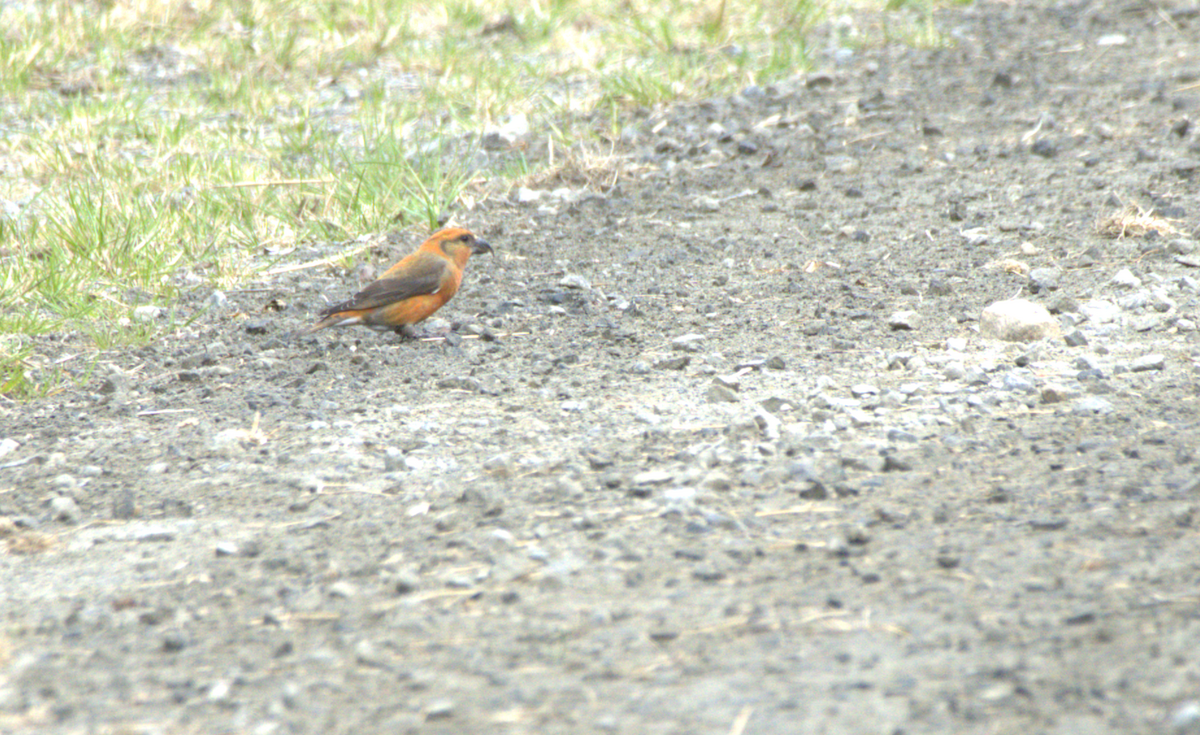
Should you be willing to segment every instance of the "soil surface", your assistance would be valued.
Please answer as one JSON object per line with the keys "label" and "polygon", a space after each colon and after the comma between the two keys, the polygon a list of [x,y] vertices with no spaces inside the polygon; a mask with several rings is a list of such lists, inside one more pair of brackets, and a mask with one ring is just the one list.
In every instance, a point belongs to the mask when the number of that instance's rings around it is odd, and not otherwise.
{"label": "soil surface", "polygon": [[[1186,3],[982,3],[938,12],[936,24],[952,48],[854,43],[880,33],[880,16],[841,18],[827,26],[821,71],[731,97],[632,114],[606,170],[579,171],[453,214],[497,249],[471,261],[462,291],[415,340],[359,329],[293,334],[420,242],[413,233],[366,235],[353,266],[297,268],[354,244],[308,245],[278,260],[257,286],[219,293],[200,285],[171,313],[142,316],[196,320],[150,347],[106,353],[89,381],[39,402],[0,406],[0,731],[83,733],[1149,733],[1200,732],[1200,404],[1197,400],[1200,180],[1200,10]],[[980,336],[983,309],[1018,295],[1050,308],[1061,336],[1009,343]],[[1175,226],[1106,237],[1096,224],[1133,203]],[[81,342],[47,338],[40,351],[72,370]]]}

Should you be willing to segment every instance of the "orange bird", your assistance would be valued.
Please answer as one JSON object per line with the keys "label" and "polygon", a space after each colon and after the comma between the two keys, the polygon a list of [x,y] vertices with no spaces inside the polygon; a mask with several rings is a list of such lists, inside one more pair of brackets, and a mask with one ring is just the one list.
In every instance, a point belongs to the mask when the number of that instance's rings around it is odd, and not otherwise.
{"label": "orange bird", "polygon": [[492,252],[491,245],[463,228],[448,228],[436,232],[417,249],[387,270],[382,276],[349,299],[322,310],[320,321],[303,331],[309,333],[328,327],[360,324],[381,331],[390,329],[405,335],[405,328],[428,318],[452,298],[460,287],[465,266],[471,255]]}

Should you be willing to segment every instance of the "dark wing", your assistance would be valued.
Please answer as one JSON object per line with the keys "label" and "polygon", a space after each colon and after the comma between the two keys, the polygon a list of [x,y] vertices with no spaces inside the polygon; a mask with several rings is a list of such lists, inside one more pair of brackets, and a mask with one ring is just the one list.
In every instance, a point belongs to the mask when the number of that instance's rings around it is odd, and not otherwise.
{"label": "dark wing", "polygon": [[392,304],[416,296],[434,293],[440,288],[449,268],[449,264],[445,259],[425,253],[417,253],[399,274],[391,276],[387,275],[373,282],[348,300],[330,307],[321,312],[322,317],[345,311],[371,309]]}

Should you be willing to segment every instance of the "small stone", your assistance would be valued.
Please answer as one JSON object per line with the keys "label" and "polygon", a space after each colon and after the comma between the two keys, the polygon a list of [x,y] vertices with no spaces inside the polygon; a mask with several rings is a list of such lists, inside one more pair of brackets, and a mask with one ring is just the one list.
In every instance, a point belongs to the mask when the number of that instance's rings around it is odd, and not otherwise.
{"label": "small stone", "polygon": [[347,599],[353,598],[358,595],[358,590],[357,586],[350,582],[345,580],[341,580],[329,585],[328,592],[331,597]]}
{"label": "small stone", "polygon": [[649,470],[640,472],[633,476],[632,481],[633,485],[656,485],[665,483],[671,481],[673,477],[672,473],[662,470]]}
{"label": "small stone", "polygon": [[1034,386],[1033,382],[1023,375],[1013,372],[1009,372],[1004,375],[1003,381],[1005,389],[1015,392],[1030,393],[1034,391]]}
{"label": "small stone", "polygon": [[945,280],[937,278],[932,278],[927,285],[927,293],[932,296],[950,296],[953,292],[953,287]]}
{"label": "small stone", "polygon": [[230,557],[237,556],[239,552],[239,549],[236,543],[229,541],[223,541],[217,543],[215,547],[215,555],[218,557]]}
{"label": "small stone", "polygon": [[164,635],[162,642],[162,650],[167,653],[174,653],[183,650],[186,646],[187,640],[181,631],[171,631]]}
{"label": "small stone", "polygon": [[1058,289],[1063,272],[1060,268],[1054,268],[1044,267],[1031,269],[1029,273],[1029,279],[1031,290],[1035,293]]}
{"label": "small stone", "polygon": [[699,564],[692,570],[692,576],[699,581],[708,582],[718,582],[725,578],[725,573],[710,564]]}
{"label": "small stone", "polygon": [[1079,329],[1075,329],[1065,334],[1063,338],[1065,343],[1071,347],[1078,347],[1085,346],[1089,343],[1086,337]]}
{"label": "small stone", "polygon": [[705,393],[705,397],[708,402],[715,403],[725,402],[734,403],[739,401],[737,394],[732,390],[720,384],[711,384]]}
{"label": "small stone", "polygon": [[132,535],[133,540],[137,542],[152,543],[164,543],[174,541],[178,536],[178,528],[171,526],[163,526],[155,525],[153,526],[147,526],[136,530]]}
{"label": "small stone", "polygon": [[728,475],[719,470],[712,470],[700,481],[700,488],[707,491],[716,492],[729,492],[732,488],[732,483]]}
{"label": "small stone", "polygon": [[127,489],[121,489],[114,495],[112,517],[116,520],[128,520],[134,518],[137,512],[135,497],[131,491]]}
{"label": "small stone", "polygon": [[56,496],[50,502],[50,509],[53,520],[68,523],[75,523],[79,520],[80,514],[80,509],[75,500],[67,496]]}
{"label": "small stone", "polygon": [[1059,151],[1058,146],[1055,142],[1043,138],[1036,141],[1031,145],[1030,150],[1033,153],[1044,158],[1052,158],[1056,156]]}
{"label": "small stone", "polygon": [[779,356],[773,356],[768,358],[765,365],[767,369],[776,370],[783,370],[786,368],[786,364],[783,358]]}
{"label": "small stone", "polygon": [[1150,354],[1138,358],[1129,363],[1129,371],[1136,372],[1156,371],[1165,369],[1165,356],[1161,354]]}
{"label": "small stone", "polygon": [[892,313],[888,318],[887,324],[890,329],[894,331],[910,331],[916,329],[920,318],[918,312],[911,310],[903,310]]}
{"label": "small stone", "polygon": [[1171,714],[1171,725],[1175,732],[1182,735],[1200,733],[1200,700],[1192,700],[1181,703]]}
{"label": "small stone", "polygon": [[405,453],[400,449],[393,447],[389,447],[385,449],[383,460],[384,462],[384,468],[386,472],[392,472],[405,471],[409,469]]}
{"label": "small stone", "polygon": [[228,701],[231,695],[232,685],[230,681],[226,679],[220,679],[213,683],[206,696],[208,701],[216,703]]}
{"label": "small stone", "polygon": [[513,472],[513,464],[511,455],[504,453],[500,453],[491,457],[484,461],[483,466],[484,471],[493,476],[499,478],[507,478],[512,476]]}
{"label": "small stone", "polygon": [[1112,413],[1115,409],[1112,403],[1102,398],[1095,396],[1085,396],[1074,403],[1071,410],[1073,414],[1080,415],[1092,415],[1096,414],[1103,415]]}
{"label": "small stone", "polygon": [[1168,245],[1168,249],[1170,253],[1180,255],[1189,255],[1197,251],[1198,244],[1196,240],[1184,238],[1178,238],[1170,241]]}
{"label": "small stone", "polygon": [[740,376],[737,374],[729,374],[727,375],[722,375],[714,376],[713,381],[714,385],[720,385],[734,391],[740,390]]}
{"label": "small stone", "polygon": [[404,595],[409,594],[417,590],[420,585],[420,578],[415,572],[404,571],[396,574],[392,579],[392,586],[397,595]]}
{"label": "small stone", "polygon": [[559,281],[559,285],[565,288],[577,290],[590,291],[592,287],[590,283],[584,276],[576,274],[567,274]]}
{"label": "small stone", "polygon": [[151,305],[145,305],[134,308],[132,315],[134,320],[143,323],[148,323],[157,320],[161,315],[163,310],[159,307]]}
{"label": "small stone", "polygon": [[1042,387],[1040,395],[1042,404],[1050,404],[1062,402],[1066,400],[1068,396],[1068,392],[1065,387],[1054,383],[1047,383]]}
{"label": "small stone", "polygon": [[694,353],[700,352],[702,342],[706,339],[704,335],[692,333],[671,339],[672,350]]}
{"label": "small stone", "polygon": [[382,667],[386,665],[387,660],[380,652],[373,642],[367,639],[362,639],[355,644],[354,649],[356,662],[362,665],[376,667]]}
{"label": "small stone", "polygon": [[1142,284],[1142,280],[1137,277],[1127,268],[1123,268],[1112,277],[1111,282],[1115,285],[1126,288],[1139,288]]}
{"label": "small stone", "polygon": [[983,336],[1008,341],[1035,341],[1044,338],[1058,336],[1060,329],[1058,323],[1045,307],[1039,304],[1022,299],[1014,299],[994,303],[983,310],[980,320],[980,331]]}
{"label": "small stone", "polygon": [[861,165],[859,161],[853,157],[842,155],[833,155],[825,157],[825,167],[830,173],[845,174],[851,174],[855,173],[860,169]]}
{"label": "small stone", "polygon": [[455,706],[453,701],[448,699],[434,700],[426,707],[425,712],[426,720],[433,721],[451,719],[454,715],[454,710]]}
{"label": "small stone", "polygon": [[451,390],[458,390],[476,393],[480,391],[482,387],[481,381],[472,377],[464,376],[453,376],[440,379],[436,382],[436,386],[440,389]]}
{"label": "small stone", "polygon": [[1120,318],[1121,310],[1119,306],[1110,301],[1096,299],[1080,304],[1078,310],[1087,320],[1095,324],[1104,324],[1116,321]]}
{"label": "small stone", "polygon": [[71,493],[75,491],[79,488],[79,481],[72,475],[63,473],[56,476],[52,479],[51,484],[59,493]]}
{"label": "small stone", "polygon": [[683,370],[690,362],[691,357],[684,355],[679,357],[664,359],[654,363],[654,368],[662,370]]}

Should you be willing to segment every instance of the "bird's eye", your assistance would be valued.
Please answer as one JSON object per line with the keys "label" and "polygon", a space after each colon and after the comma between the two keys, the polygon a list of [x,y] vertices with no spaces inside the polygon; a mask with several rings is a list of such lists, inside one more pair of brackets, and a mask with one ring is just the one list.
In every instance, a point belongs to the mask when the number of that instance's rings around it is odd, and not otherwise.
{"label": "bird's eye", "polygon": [[463,234],[459,239],[463,242],[468,242],[470,241],[472,236],[469,234]]}

